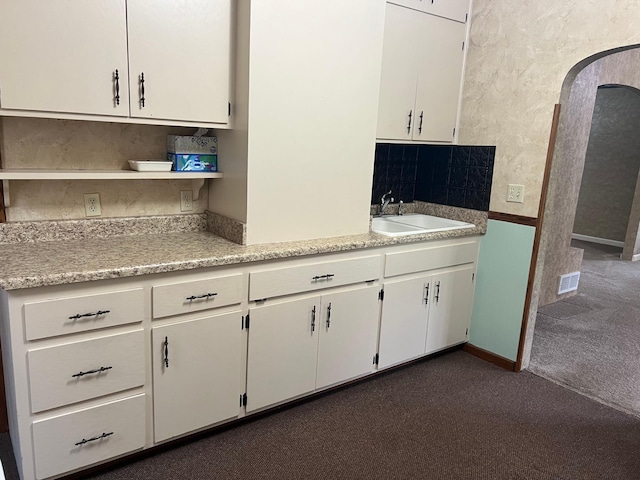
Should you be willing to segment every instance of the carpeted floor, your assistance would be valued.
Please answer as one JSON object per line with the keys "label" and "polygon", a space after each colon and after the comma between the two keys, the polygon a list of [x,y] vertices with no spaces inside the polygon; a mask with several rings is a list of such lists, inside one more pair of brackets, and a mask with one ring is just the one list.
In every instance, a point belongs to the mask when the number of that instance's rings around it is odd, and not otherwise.
{"label": "carpeted floor", "polygon": [[[293,479],[376,479],[563,480],[627,480],[640,478],[640,419],[603,405],[527,372],[511,373],[459,350],[343,389],[268,416],[143,459],[93,477],[97,480],[203,479]],[[0,438],[0,455],[6,467],[9,452],[5,436]],[[7,479],[15,480],[15,473],[8,471]]]}
{"label": "carpeted floor", "polygon": [[573,241],[572,246],[585,249],[578,292],[576,296],[540,308],[537,316],[529,371],[582,393],[616,408],[640,416],[640,262],[628,262],[619,259],[620,248],[579,241]]}

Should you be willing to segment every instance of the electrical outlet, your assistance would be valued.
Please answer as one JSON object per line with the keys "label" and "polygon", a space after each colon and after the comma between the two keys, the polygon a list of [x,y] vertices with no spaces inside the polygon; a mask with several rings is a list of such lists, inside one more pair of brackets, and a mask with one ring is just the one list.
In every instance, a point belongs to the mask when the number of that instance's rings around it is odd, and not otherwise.
{"label": "electrical outlet", "polygon": [[524,185],[510,184],[508,186],[507,198],[507,202],[511,202],[522,203],[524,202]]}
{"label": "electrical outlet", "polygon": [[92,193],[90,194],[84,194],[85,208],[85,213],[87,217],[96,216],[101,216],[101,209],[100,198],[99,193]]}
{"label": "electrical outlet", "polygon": [[182,212],[189,211],[193,211],[193,192],[190,190],[180,191],[180,203],[181,207],[180,207]]}

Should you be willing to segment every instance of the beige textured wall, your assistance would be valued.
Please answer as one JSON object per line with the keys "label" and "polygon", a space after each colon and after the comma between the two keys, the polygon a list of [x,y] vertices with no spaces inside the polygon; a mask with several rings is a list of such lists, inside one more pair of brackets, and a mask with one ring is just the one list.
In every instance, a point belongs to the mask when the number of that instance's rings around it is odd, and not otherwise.
{"label": "beige textured wall", "polygon": [[[497,145],[490,210],[535,217],[537,213],[553,109],[553,105],[559,101],[562,83],[569,70],[578,62],[598,52],[622,46],[640,43],[640,0],[540,0],[534,1],[508,0],[473,0],[472,20],[463,94],[459,143]],[[525,204],[506,203],[507,183],[525,184]]]}
{"label": "beige textured wall", "polygon": [[594,237],[624,242],[640,165],[640,92],[627,88],[599,88],[596,98],[576,213],[573,232]]}
{"label": "beige textured wall", "polygon": [[[0,119],[0,152],[4,168],[91,169],[128,169],[127,159],[161,159],[166,157],[166,134],[192,134],[194,129],[96,122],[4,117]],[[10,181],[11,205],[7,210],[7,221],[66,219],[85,218],[83,193],[101,193],[102,217],[114,217],[165,214],[180,214],[180,190],[192,189],[191,180],[84,180],[72,181]],[[199,200],[195,201],[193,213],[203,213],[208,203],[208,188],[203,188]]]}

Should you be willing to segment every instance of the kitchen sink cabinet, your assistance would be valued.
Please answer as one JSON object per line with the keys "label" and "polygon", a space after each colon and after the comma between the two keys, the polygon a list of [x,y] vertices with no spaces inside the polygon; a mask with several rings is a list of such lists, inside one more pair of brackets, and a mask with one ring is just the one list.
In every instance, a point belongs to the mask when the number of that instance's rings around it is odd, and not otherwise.
{"label": "kitchen sink cabinet", "polygon": [[393,0],[392,3],[410,8],[464,23],[468,20],[469,6],[469,0]]}
{"label": "kitchen sink cabinet", "polygon": [[250,317],[247,380],[247,413],[372,372],[374,368],[373,360],[376,350],[379,309],[378,293],[380,287],[367,286],[318,296],[297,298],[256,306],[250,309]]}
{"label": "kitchen sink cabinet", "polygon": [[477,241],[462,241],[419,249],[403,250],[387,253],[385,257],[385,275],[380,330],[379,353],[379,368],[385,368],[465,342],[468,338],[468,330],[470,325],[478,247]]}
{"label": "kitchen sink cabinet", "polygon": [[384,38],[377,132],[377,138],[381,140],[404,140],[430,142],[450,142],[454,141],[461,84],[466,30],[465,24],[392,4],[387,4]]}
{"label": "kitchen sink cabinet", "polygon": [[159,442],[238,416],[241,374],[242,337],[241,330],[242,316],[240,310],[230,313],[153,327],[152,338],[154,429],[154,441]]}
{"label": "kitchen sink cabinet", "polygon": [[223,126],[228,123],[231,11],[231,0],[187,0],[180,2],[154,2],[142,0],[98,0],[90,2],[79,0],[5,0],[0,5],[0,106],[0,114],[7,115],[181,125]]}

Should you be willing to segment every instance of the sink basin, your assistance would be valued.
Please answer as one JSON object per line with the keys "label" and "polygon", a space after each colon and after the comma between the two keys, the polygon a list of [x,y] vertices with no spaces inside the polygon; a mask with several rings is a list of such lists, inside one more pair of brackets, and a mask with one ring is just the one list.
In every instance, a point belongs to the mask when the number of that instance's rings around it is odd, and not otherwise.
{"label": "sink basin", "polygon": [[403,236],[407,235],[428,233],[458,229],[471,228],[476,225],[470,223],[428,215],[418,214],[406,214],[401,216],[374,217],[372,221],[372,231],[387,236]]}

